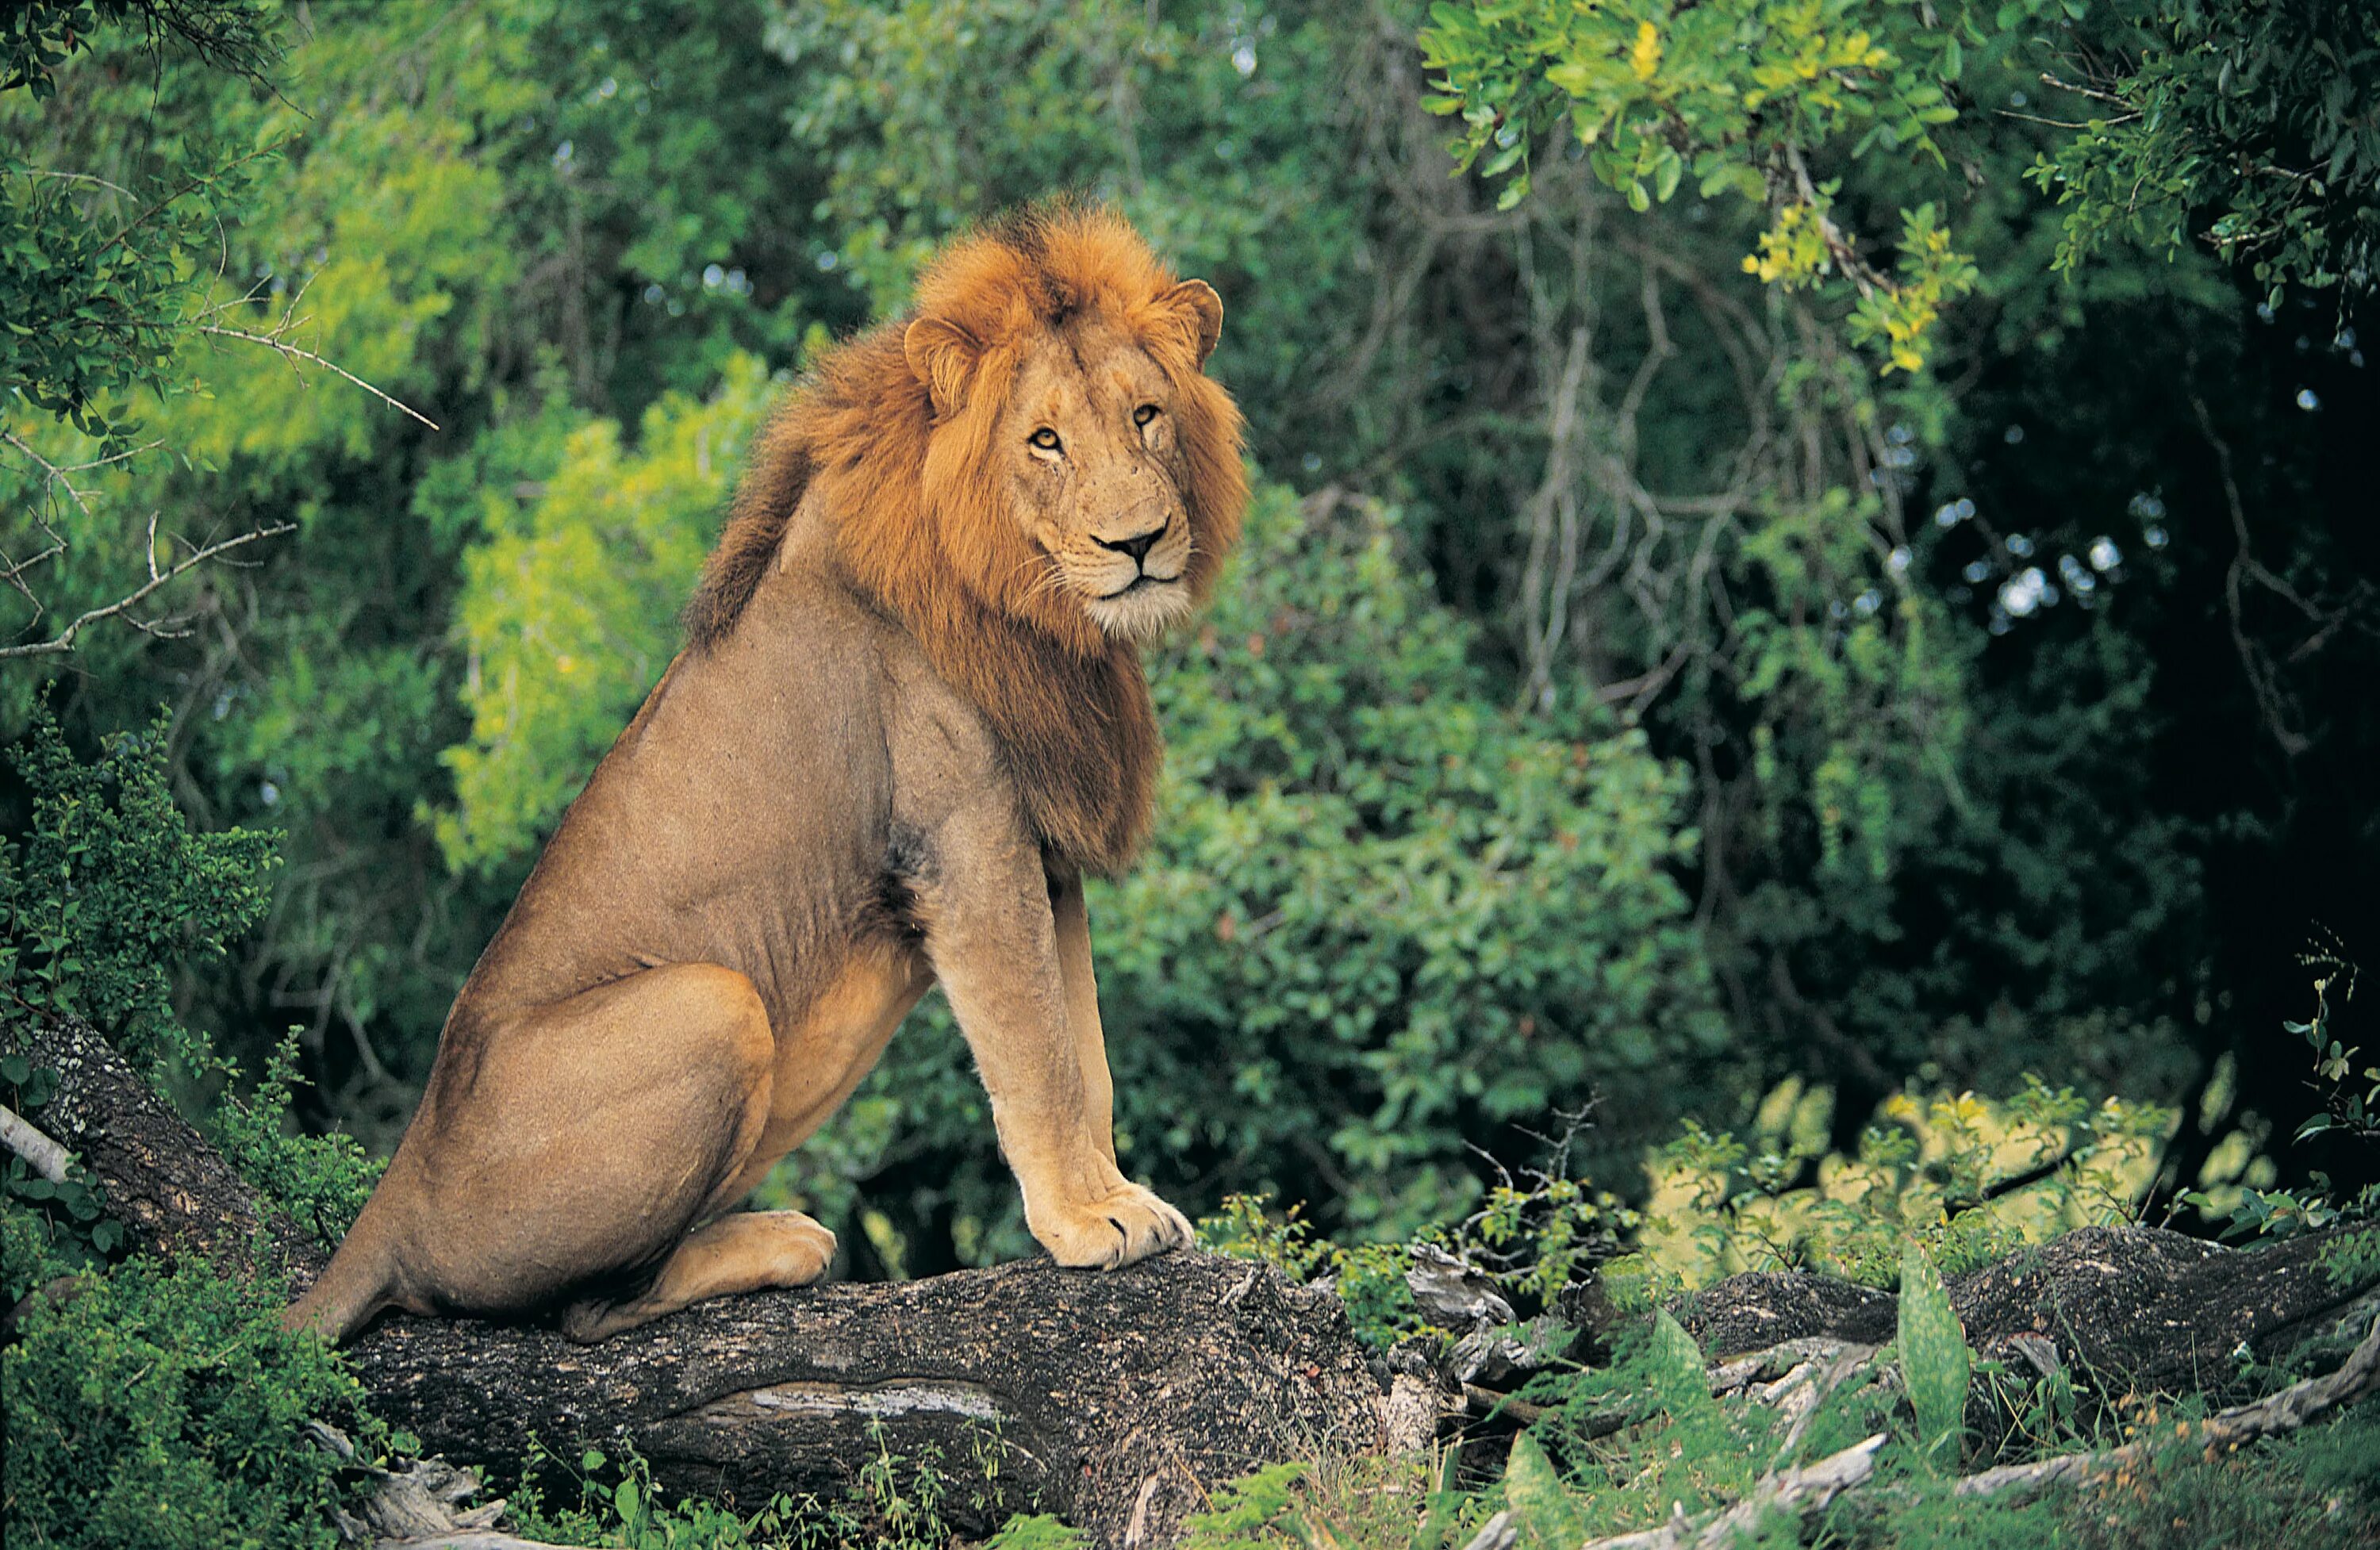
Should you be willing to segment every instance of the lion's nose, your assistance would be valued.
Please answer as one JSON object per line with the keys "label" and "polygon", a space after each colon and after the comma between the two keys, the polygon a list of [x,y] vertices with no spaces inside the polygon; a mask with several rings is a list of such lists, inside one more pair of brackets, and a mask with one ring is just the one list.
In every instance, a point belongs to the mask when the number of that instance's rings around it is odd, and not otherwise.
{"label": "lion's nose", "polygon": [[1127,539],[1112,540],[1094,536],[1094,540],[1102,548],[1128,555],[1138,565],[1145,564],[1145,556],[1165,531],[1165,525],[1161,523],[1159,527]]}

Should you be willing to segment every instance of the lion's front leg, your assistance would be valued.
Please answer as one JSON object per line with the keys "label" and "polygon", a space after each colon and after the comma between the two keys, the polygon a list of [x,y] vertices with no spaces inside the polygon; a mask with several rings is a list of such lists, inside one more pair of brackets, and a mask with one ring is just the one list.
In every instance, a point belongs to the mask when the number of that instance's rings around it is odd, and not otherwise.
{"label": "lion's front leg", "polygon": [[1114,1158],[1111,1079],[1105,1052],[1083,882],[1079,875],[1070,871],[1050,878],[1050,894],[1069,1028],[1086,1084],[1086,1110],[1094,1139],[1111,1163]]}
{"label": "lion's front leg", "polygon": [[1017,831],[1007,812],[988,805],[954,817],[936,837],[934,865],[917,897],[928,953],[972,1051],[990,1097],[1002,1150],[1021,1186],[1028,1229],[1062,1265],[1114,1268],[1188,1242],[1191,1228],[1182,1214],[1151,1192],[1123,1178],[1113,1159],[1102,1053],[1096,1093],[1070,1012],[1068,977],[1062,964],[1058,924],[1038,847]]}

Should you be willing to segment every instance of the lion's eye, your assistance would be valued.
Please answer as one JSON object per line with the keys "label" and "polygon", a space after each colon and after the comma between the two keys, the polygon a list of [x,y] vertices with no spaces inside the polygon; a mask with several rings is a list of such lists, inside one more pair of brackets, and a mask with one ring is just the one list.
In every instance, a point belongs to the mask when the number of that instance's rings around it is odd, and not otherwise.
{"label": "lion's eye", "polygon": [[1031,445],[1053,453],[1061,450],[1061,440],[1053,430],[1044,427],[1034,431],[1028,439]]}
{"label": "lion's eye", "polygon": [[1136,408],[1133,414],[1134,424],[1138,427],[1146,427],[1158,417],[1160,410],[1156,405],[1145,404]]}

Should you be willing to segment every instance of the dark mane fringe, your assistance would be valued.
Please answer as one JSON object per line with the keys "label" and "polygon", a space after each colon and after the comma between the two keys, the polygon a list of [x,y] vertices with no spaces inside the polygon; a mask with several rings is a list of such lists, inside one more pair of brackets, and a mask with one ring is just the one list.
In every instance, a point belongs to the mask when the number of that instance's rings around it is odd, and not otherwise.
{"label": "dark mane fringe", "polygon": [[707,560],[699,581],[682,614],[687,647],[697,652],[707,652],[726,636],[756,592],[815,473],[808,446],[794,430],[787,409],[781,406],[765,428],[742,480],[718,545]]}

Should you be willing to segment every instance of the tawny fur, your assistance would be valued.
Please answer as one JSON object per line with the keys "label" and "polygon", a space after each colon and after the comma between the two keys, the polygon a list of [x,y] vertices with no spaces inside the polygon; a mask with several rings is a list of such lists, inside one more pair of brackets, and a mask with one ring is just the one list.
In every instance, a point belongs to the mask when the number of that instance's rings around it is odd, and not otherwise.
{"label": "tawny fur", "polygon": [[557,1312],[569,1333],[594,1339],[705,1297],[817,1278],[833,1253],[832,1235],[797,1213],[732,1214],[741,1197],[846,1098],[926,987],[941,982],[977,1060],[1033,1232],[1065,1265],[1123,1265],[1186,1239],[1181,1214],[1118,1172],[1080,876],[1123,866],[1146,830],[1160,750],[1135,642],[1203,599],[1236,535],[1245,499],[1235,409],[1202,369],[1221,322],[1212,291],[1174,279],[1123,223],[1099,211],[1048,206],[1000,222],[950,249],[919,282],[917,311],[832,351],[773,418],[754,451],[725,530],[687,612],[688,644],[566,815],[449,1016],[421,1105],[383,1181],[328,1270],[287,1318],[343,1339],[384,1307],[509,1316]]}

